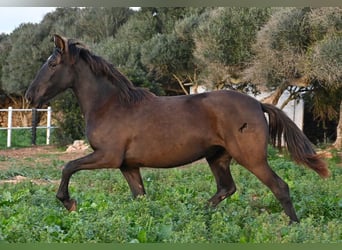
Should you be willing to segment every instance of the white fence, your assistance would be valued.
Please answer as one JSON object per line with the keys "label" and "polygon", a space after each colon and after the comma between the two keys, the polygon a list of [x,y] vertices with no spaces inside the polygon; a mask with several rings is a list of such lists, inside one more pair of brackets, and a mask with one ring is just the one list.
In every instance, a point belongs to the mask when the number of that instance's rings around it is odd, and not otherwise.
{"label": "white fence", "polygon": [[[11,147],[11,143],[12,131],[14,129],[32,129],[32,125],[31,127],[13,127],[12,124],[12,118],[13,112],[33,112],[33,109],[14,109],[11,107],[7,108],[9,109],[0,109],[0,112],[7,112],[8,114],[8,126],[6,127],[0,127],[0,130],[7,130],[7,147]],[[46,109],[36,109],[37,112],[47,112],[47,125],[45,126],[38,126],[35,128],[40,129],[46,129],[46,144],[50,144],[50,140],[51,130],[53,128],[51,125],[51,118],[52,110],[50,106]]]}

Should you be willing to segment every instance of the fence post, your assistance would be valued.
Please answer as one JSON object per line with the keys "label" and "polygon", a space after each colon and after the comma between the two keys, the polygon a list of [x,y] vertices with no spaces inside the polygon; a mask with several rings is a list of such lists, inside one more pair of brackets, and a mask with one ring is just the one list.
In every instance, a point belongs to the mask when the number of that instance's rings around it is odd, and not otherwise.
{"label": "fence post", "polygon": [[36,145],[36,138],[37,122],[37,110],[36,108],[32,108],[32,128],[31,132],[32,134],[31,143],[32,145]]}
{"label": "fence post", "polygon": [[52,111],[50,106],[48,106],[47,113],[47,125],[46,140],[46,144],[49,145],[50,143],[51,127],[51,115]]}
{"label": "fence post", "polygon": [[9,107],[8,110],[8,120],[7,135],[7,147],[11,147],[11,137],[12,121],[12,107]]}

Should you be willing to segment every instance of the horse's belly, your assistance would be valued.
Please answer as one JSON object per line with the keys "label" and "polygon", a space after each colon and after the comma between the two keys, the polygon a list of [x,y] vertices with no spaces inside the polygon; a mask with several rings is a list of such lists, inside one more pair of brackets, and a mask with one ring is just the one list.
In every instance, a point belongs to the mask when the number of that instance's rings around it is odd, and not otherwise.
{"label": "horse's belly", "polygon": [[126,152],[125,162],[126,166],[137,167],[168,168],[183,165],[197,160],[205,157],[208,148],[196,143],[181,144],[165,143],[164,145],[152,144],[147,144],[141,147],[137,148],[133,147]]}

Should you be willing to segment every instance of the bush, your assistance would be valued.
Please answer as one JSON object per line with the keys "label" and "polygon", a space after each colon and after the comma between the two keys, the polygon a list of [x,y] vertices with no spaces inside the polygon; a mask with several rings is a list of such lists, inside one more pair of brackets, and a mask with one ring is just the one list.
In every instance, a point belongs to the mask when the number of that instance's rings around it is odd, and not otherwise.
{"label": "bush", "polygon": [[69,90],[61,95],[54,101],[52,105],[54,117],[57,123],[57,128],[53,134],[52,139],[53,143],[57,143],[60,147],[71,143],[75,140],[81,139],[85,137],[85,126],[84,119],[82,114],[78,103],[75,97]]}

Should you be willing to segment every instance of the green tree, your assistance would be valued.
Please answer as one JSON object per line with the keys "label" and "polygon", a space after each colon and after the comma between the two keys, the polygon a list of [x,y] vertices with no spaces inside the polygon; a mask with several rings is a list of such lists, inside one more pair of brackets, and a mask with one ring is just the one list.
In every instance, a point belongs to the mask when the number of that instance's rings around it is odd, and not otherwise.
{"label": "green tree", "polygon": [[194,52],[197,62],[202,67],[200,78],[201,83],[215,89],[230,86],[237,84],[242,83],[241,73],[253,56],[252,45],[255,41],[257,32],[265,23],[268,19],[270,15],[270,8],[229,8],[221,7],[219,8],[211,9],[202,15],[202,20],[198,28],[195,33],[195,40],[196,48]]}
{"label": "green tree", "polygon": [[306,73],[329,93],[331,97],[324,102],[323,102],[319,95],[317,95],[315,109],[315,113],[322,119],[326,118],[333,119],[340,118],[337,127],[337,137],[334,146],[340,149],[342,148],[342,18],[342,8],[336,8],[330,7],[328,8],[321,8],[313,9],[309,16],[310,21],[313,32],[312,33],[313,39],[315,42],[310,48],[307,58],[306,65]]}
{"label": "green tree", "polygon": [[[258,33],[256,43],[252,46],[256,55],[256,59],[251,69],[246,72],[250,80],[260,85],[265,85],[270,89],[279,89],[280,94],[290,85],[302,87],[307,86],[307,80],[303,73],[303,56],[307,50],[310,43],[310,29],[306,18],[309,8],[282,8],[275,12],[264,27]],[[276,103],[281,95],[277,95],[273,102]]]}
{"label": "green tree", "polygon": [[[148,68],[150,72],[154,72],[154,75],[159,78],[165,77],[167,76],[171,77],[175,77],[178,81],[182,82],[181,78],[184,74],[185,77],[189,71],[191,71],[194,66],[192,62],[192,51],[193,45],[191,40],[183,40],[178,37],[174,34],[158,34],[150,40],[143,45],[142,52],[142,63]],[[183,88],[184,92],[187,93],[185,89]],[[183,87],[182,83],[180,87]]]}
{"label": "green tree", "polygon": [[[281,8],[276,11],[264,27],[257,33],[257,40],[254,46],[254,50],[256,54],[255,60],[252,67],[245,71],[246,77],[255,83],[274,91],[272,95],[264,101],[276,104],[284,90],[291,90],[291,96],[289,97],[294,99],[299,97],[302,91],[311,91],[315,100],[314,112],[322,119],[330,119],[337,118],[338,114],[338,105],[341,101],[341,56],[342,8],[334,7],[336,8]],[[338,138],[341,138],[341,117],[338,130]],[[327,95],[335,96],[338,98],[321,98]],[[339,146],[342,142],[334,144]]]}
{"label": "green tree", "polygon": [[[94,46],[96,52],[103,56],[115,65],[133,81],[135,85],[147,87],[158,94],[163,94],[160,82],[163,82],[163,89],[169,89],[168,87],[170,76],[163,73],[163,75],[158,75],[146,58],[147,56],[150,60],[156,54],[150,55],[150,51],[145,51],[149,44],[156,44],[159,37],[170,37],[169,31],[171,32],[177,19],[182,16],[182,13],[185,13],[185,8],[142,8],[142,10],[132,15],[128,21],[120,27],[115,37],[106,39]],[[155,47],[153,51],[157,51]],[[147,49],[150,50],[151,46]]]}
{"label": "green tree", "polygon": [[9,52],[11,49],[11,45],[9,41],[9,35],[4,34],[0,34],[0,92],[2,92],[2,87],[3,89],[2,82],[2,69],[6,63],[6,60],[8,56]]}
{"label": "green tree", "polygon": [[45,32],[49,32],[51,37],[55,33],[66,37],[75,38],[79,39],[82,38],[82,29],[79,29],[78,22],[80,20],[82,9],[78,8],[57,8],[54,12],[48,13],[43,19],[40,25],[44,27]]}
{"label": "green tree", "polygon": [[79,18],[76,24],[79,35],[81,35],[83,41],[98,43],[105,39],[109,37],[115,37],[118,30],[129,18],[134,12],[128,8],[121,8],[117,7],[107,8],[92,7],[90,8],[86,8],[81,10],[79,14]]}
{"label": "green tree", "polygon": [[[158,33],[142,45],[141,52],[141,61],[148,70],[150,75],[163,82],[164,88],[171,89],[176,92],[188,94],[188,91],[184,85],[185,83],[198,85],[196,77],[197,73],[197,67],[194,61],[193,53],[195,46],[193,38],[193,34],[198,25],[202,9],[190,8],[188,9],[177,10],[183,15],[178,15],[179,19],[175,19],[176,15],[172,15],[173,19],[165,23],[169,24],[172,21],[173,27],[170,33]],[[176,83],[180,87],[174,87]]]}
{"label": "green tree", "polygon": [[149,16],[153,18],[154,24],[154,29],[156,33],[163,34],[168,34],[172,33],[174,29],[175,23],[189,15],[189,12],[196,12],[196,9],[183,7],[171,7],[173,8],[165,7],[144,7],[141,9],[141,13]]}
{"label": "green tree", "polygon": [[24,95],[25,91],[27,87],[34,77],[41,64],[40,60],[39,44],[36,38],[36,32],[38,25],[36,24],[22,24],[12,33],[9,39],[12,45],[11,49],[6,60],[7,63],[3,66],[2,71],[2,81],[3,89],[9,94]]}
{"label": "green tree", "polygon": [[140,86],[148,88],[157,94],[163,94],[163,91],[159,83],[158,83],[152,79],[149,79],[147,73],[140,60],[141,56],[141,46],[146,39],[150,39],[156,31],[153,29],[154,23],[153,17],[145,13],[138,12],[131,16],[118,30],[115,37],[108,37],[93,46],[94,52],[106,59],[126,75],[136,86]]}

